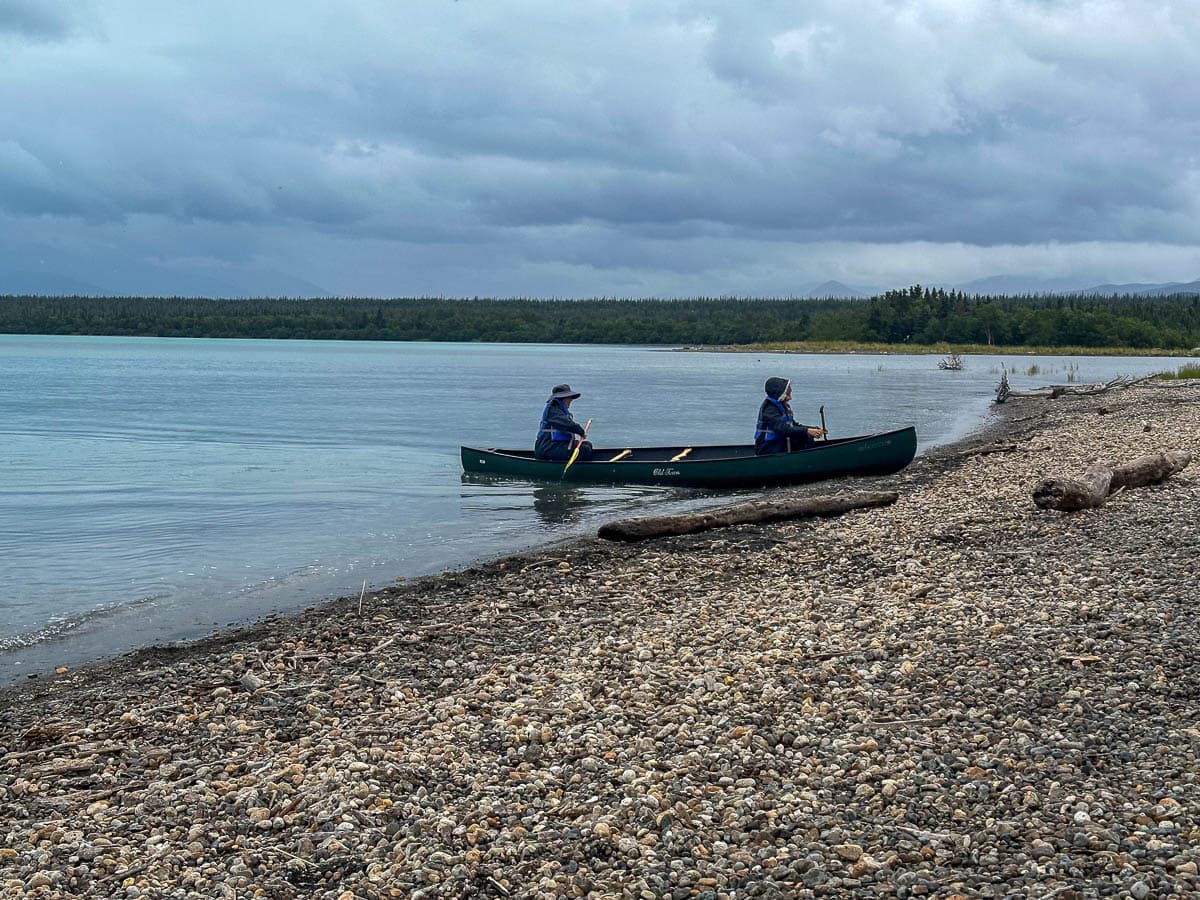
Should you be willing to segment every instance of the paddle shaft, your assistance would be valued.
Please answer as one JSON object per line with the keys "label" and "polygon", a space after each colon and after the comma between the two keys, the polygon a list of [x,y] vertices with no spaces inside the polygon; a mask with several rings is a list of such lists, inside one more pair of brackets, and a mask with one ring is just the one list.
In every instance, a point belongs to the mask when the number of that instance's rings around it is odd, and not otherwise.
{"label": "paddle shaft", "polygon": [[819,410],[822,431],[824,432],[823,439],[827,441],[828,440],[828,436],[826,428],[826,423],[823,404]]}
{"label": "paddle shaft", "polygon": [[592,421],[589,417],[585,425],[583,434],[576,445],[563,471],[562,477],[564,477],[570,467],[578,457],[582,444],[586,438]]}

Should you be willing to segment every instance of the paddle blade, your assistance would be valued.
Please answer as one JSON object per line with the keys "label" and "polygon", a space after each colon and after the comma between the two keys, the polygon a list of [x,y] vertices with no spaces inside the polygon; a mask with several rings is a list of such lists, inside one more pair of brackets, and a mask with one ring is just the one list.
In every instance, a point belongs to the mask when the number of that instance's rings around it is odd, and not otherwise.
{"label": "paddle blade", "polygon": [[583,442],[586,438],[589,429],[592,421],[589,417],[585,425],[584,433],[575,447],[560,477],[564,478],[571,465],[574,463],[578,456]]}
{"label": "paddle blade", "polygon": [[565,478],[567,472],[578,456],[582,440],[579,445],[576,446],[565,466],[561,477]]}

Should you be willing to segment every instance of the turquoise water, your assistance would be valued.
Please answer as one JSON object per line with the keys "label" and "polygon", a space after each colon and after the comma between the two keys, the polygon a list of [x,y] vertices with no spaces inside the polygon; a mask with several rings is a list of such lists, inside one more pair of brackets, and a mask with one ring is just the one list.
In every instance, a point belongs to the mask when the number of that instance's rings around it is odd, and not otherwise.
{"label": "turquoise water", "polygon": [[[590,531],[607,518],[683,508],[727,499],[685,490],[464,483],[458,446],[529,446],[549,387],[565,380],[584,393],[572,409],[581,421],[590,417],[596,445],[724,443],[749,441],[765,378],[776,373],[794,379],[797,418],[814,423],[823,403],[831,434],[857,434],[916,423],[922,448],[956,439],[983,421],[1003,362],[1019,366],[1012,387],[1065,381],[1070,364],[1081,382],[1161,370],[1174,361],[1124,358],[968,358],[964,372],[941,372],[929,356],[818,356],[679,352],[623,347],[0,336],[0,681],[149,644],[198,637],[222,626],[304,606],[378,586]],[[1036,363],[1041,375],[1021,374]]]}

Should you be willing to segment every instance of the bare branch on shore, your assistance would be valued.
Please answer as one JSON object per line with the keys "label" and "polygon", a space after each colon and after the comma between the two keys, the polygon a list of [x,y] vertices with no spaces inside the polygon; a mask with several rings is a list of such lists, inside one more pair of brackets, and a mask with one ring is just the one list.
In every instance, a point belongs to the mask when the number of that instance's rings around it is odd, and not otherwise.
{"label": "bare branch on shore", "polygon": [[1121,376],[1108,382],[1082,385],[1071,384],[1063,385],[1049,385],[1027,391],[1013,391],[1009,389],[1005,372],[997,392],[995,403],[1002,403],[1011,398],[1026,399],[1058,399],[1064,397],[1069,398],[1098,395],[1114,390],[1128,388],[1154,379],[1158,375],[1149,375],[1137,379],[1127,376]]}

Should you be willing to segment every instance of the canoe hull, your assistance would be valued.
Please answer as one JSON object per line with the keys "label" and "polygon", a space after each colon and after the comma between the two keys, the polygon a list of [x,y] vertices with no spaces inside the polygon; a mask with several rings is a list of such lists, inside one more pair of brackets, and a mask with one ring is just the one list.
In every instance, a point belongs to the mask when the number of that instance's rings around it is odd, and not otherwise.
{"label": "canoe hull", "polygon": [[[596,449],[592,462],[575,462],[564,475],[564,463],[533,459],[531,451],[505,450],[461,447],[461,456],[464,472],[501,477],[559,482],[601,484],[635,484],[719,488],[743,488],[802,483],[849,475],[884,475],[900,471],[913,460],[916,450],[916,430],[911,427],[878,434],[820,442],[808,449],[786,454],[755,456],[752,447],[741,445],[730,446],[635,448],[626,453],[620,448]],[[673,459],[687,450],[683,458]]]}

